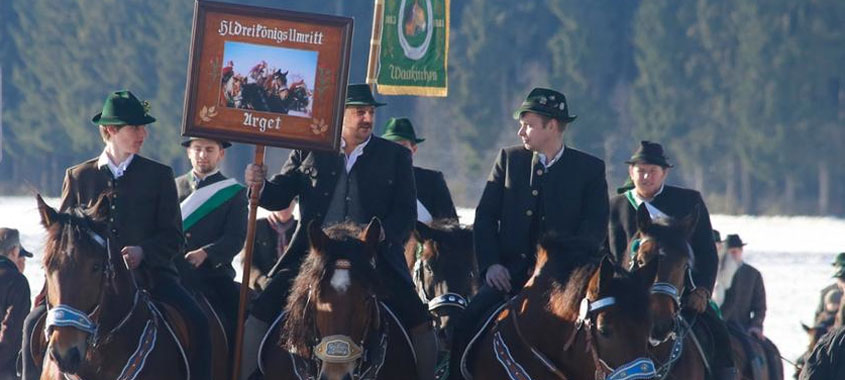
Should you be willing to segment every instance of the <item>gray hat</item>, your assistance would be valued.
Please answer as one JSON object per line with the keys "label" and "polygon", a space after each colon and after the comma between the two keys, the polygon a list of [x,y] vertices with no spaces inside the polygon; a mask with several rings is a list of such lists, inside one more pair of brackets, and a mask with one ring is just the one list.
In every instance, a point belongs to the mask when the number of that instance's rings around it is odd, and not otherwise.
{"label": "gray hat", "polygon": [[20,243],[19,233],[17,229],[9,228],[0,228],[0,252],[5,252],[16,245],[20,247],[20,256],[29,257],[33,257],[32,253],[24,249],[24,248]]}

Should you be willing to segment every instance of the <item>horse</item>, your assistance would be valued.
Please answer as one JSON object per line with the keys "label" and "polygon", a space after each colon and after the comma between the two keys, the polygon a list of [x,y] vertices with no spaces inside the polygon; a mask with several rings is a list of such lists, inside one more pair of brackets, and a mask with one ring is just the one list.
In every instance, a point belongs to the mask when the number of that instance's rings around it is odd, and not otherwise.
{"label": "horse", "polygon": [[[688,320],[682,316],[680,299],[688,282],[692,282],[692,269],[695,263],[692,249],[688,242],[698,222],[699,208],[695,208],[691,214],[679,219],[661,218],[653,221],[647,208],[640,206],[637,211],[637,232],[627,247],[633,255],[631,269],[654,262],[659,263],[655,282],[651,287],[651,303],[654,322],[650,338],[652,358],[661,366],[657,370],[658,378],[702,379],[713,376],[708,359],[713,357],[715,350],[727,348],[714,346],[706,325],[698,324],[696,319]],[[742,370],[743,377],[759,379],[782,378],[782,368],[779,377],[775,366],[781,363],[770,363],[773,358],[780,358],[774,345],[757,342],[732,330],[729,338],[734,359],[737,368]],[[755,365],[751,362],[756,358],[764,359],[769,365]],[[753,348],[749,353],[747,347]]]}
{"label": "horse", "polygon": [[455,220],[447,219],[434,220],[430,225],[418,221],[415,229],[405,246],[405,257],[419,296],[434,317],[441,349],[451,347],[453,321],[467,307],[470,298],[478,291],[478,271],[473,248],[472,228],[463,226]]}
{"label": "horse", "polygon": [[487,324],[494,320],[490,328],[483,328],[470,343],[462,361],[462,373],[468,379],[650,379],[654,374],[654,363],[646,357],[649,332],[651,328],[647,287],[653,282],[657,265],[648,265],[632,274],[620,270],[606,257],[597,264],[595,248],[588,243],[573,240],[557,241],[544,239],[540,244],[534,273],[521,292],[496,311]]}
{"label": "horse", "polygon": [[[178,339],[188,335],[181,320],[174,320],[174,328],[166,322],[161,311],[153,303],[146,292],[137,286],[133,272],[126,267],[117,248],[110,246],[106,236],[105,208],[108,202],[104,195],[90,210],[76,209],[69,213],[60,213],[47,205],[40,196],[36,196],[42,225],[48,231],[44,257],[48,313],[43,321],[45,334],[42,342],[33,342],[33,349],[37,361],[43,361],[42,380],[71,379],[134,379],[141,380],[164,379],[186,379],[189,375],[186,353]],[[222,359],[215,370],[221,380],[227,373],[227,360]],[[214,352],[217,357],[226,358],[228,354],[218,348]],[[45,344],[47,357],[40,357]]]}
{"label": "horse", "polygon": [[820,338],[818,343],[806,357],[806,361],[797,378],[800,380],[816,380],[839,379],[845,378],[845,363],[841,359],[845,354],[845,327],[833,327],[830,331]]}
{"label": "horse", "polygon": [[374,218],[363,230],[349,223],[336,225],[324,230],[316,223],[310,223],[307,228],[311,248],[294,283],[283,314],[275,321],[262,344],[259,367],[266,379],[318,379],[322,380],[383,379],[416,379],[415,358],[410,340],[395,316],[379,299],[383,295],[374,264],[383,232],[380,220]]}

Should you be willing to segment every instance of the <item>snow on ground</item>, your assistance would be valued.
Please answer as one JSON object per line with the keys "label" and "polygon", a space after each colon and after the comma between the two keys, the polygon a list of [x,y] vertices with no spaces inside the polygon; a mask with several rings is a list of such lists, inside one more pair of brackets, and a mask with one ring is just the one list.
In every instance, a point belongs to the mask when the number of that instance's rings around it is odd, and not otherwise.
{"label": "snow on ground", "polygon": [[[799,322],[811,323],[814,311],[819,299],[819,290],[831,283],[832,270],[830,263],[837,252],[845,251],[845,220],[830,218],[796,217],[761,217],[714,215],[711,219],[714,227],[724,235],[737,232],[748,244],[745,250],[746,261],[762,272],[767,292],[768,311],[765,326],[765,333],[776,343],[784,357],[791,360],[797,357],[806,347],[807,340]],[[38,256],[29,261],[25,272],[34,293],[41,289],[44,279],[39,257],[44,244],[44,229],[40,226],[35,200],[31,197],[0,197],[0,226],[18,228],[21,232],[23,245]],[[460,209],[459,213],[463,223],[472,223],[474,209]],[[48,204],[58,206],[58,199],[47,199]],[[266,214],[264,210],[259,210],[259,216]]]}

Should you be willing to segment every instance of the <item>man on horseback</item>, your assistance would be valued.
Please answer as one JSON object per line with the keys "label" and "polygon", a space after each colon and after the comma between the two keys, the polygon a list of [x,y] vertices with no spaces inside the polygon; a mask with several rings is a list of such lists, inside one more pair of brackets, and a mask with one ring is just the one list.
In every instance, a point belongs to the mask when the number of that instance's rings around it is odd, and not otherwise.
{"label": "man on horseback", "polygon": [[727,251],[721,261],[713,298],[720,308],[723,319],[729,323],[734,323],[744,332],[763,340],[763,323],[766,312],[766,300],[765,289],[762,276],[758,270],[742,260],[744,244],[739,235],[731,234],[726,237],[725,243]]}
{"label": "man on horseback", "polygon": [[175,179],[182,215],[182,226],[187,244],[184,257],[175,259],[176,266],[189,288],[198,290],[223,314],[225,327],[228,336],[233,337],[239,299],[238,289],[233,281],[235,273],[231,262],[244,245],[248,209],[245,187],[220,173],[219,166],[225,155],[225,149],[231,146],[230,142],[199,138],[190,138],[180,144],[186,148],[193,170]]}
{"label": "man on horseback", "polygon": [[403,247],[413,228],[416,218],[415,191],[410,151],[371,134],[375,108],[384,105],[375,101],[368,84],[353,84],[348,87],[342,132],[341,152],[323,152],[296,150],[291,153],[280,174],[266,181],[266,167],[249,164],[246,170],[245,181],[248,185],[262,187],[259,205],[270,210],[279,210],[289,206],[294,197],[299,197],[301,222],[286,252],[276,265],[266,288],[255,302],[245,327],[243,380],[256,368],[259,344],[269,325],[281,311],[290,289],[291,282],[296,276],[308,249],[307,226],[313,222],[324,227],[348,221],[365,225],[374,217],[380,218],[384,227],[385,241],[377,265],[384,286],[390,293],[385,301],[410,332],[417,358],[417,370],[421,379],[433,379],[437,348],[428,311],[416,294],[403,254]]}
{"label": "man on horseback", "polygon": [[[458,220],[458,216],[442,172],[413,166],[417,197],[417,220],[425,223],[429,223],[434,220],[443,218]],[[413,155],[417,153],[418,144],[426,140],[416,136],[412,123],[406,118],[392,118],[387,122],[385,132],[381,138],[395,142],[409,149]]]}
{"label": "man on horseback", "polygon": [[[653,220],[663,217],[679,218],[692,214],[695,209],[699,209],[698,221],[689,241],[694,257],[694,265],[690,279],[692,283],[687,285],[688,293],[684,299],[684,308],[697,314],[708,315],[706,319],[712,322],[714,338],[717,347],[724,348],[729,347],[728,333],[724,325],[718,318],[708,304],[715,281],[718,262],[709,215],[703,200],[697,191],[666,185],[665,181],[672,167],[666,158],[661,145],[647,141],[642,141],[639,148],[628,161],[629,175],[635,186],[611,198],[608,243],[611,254],[619,264],[627,267],[631,260],[631,253],[627,249],[629,241],[637,232],[637,209],[644,204]],[[734,379],[737,373],[727,349],[717,349],[714,366],[718,379]]]}
{"label": "man on horseback", "polygon": [[[180,285],[178,273],[172,259],[182,252],[183,242],[181,223],[176,191],[171,168],[138,154],[147,136],[146,125],[156,121],[150,116],[148,103],[139,101],[129,90],[115,91],[107,97],[102,111],[91,120],[98,126],[105,148],[99,156],[68,169],[63,184],[60,211],[65,212],[76,207],[91,207],[103,196],[107,196],[110,206],[108,211],[109,245],[120,251],[128,268],[142,271],[151,278],[149,289],[154,299],[162,301],[180,311],[189,326],[193,352],[189,359],[192,379],[210,379],[210,344],[207,319],[193,297]],[[30,356],[29,341],[38,319],[46,312],[46,306],[42,304],[30,313],[25,324],[26,329],[23,346],[24,365],[23,378],[27,380],[37,379],[41,374]]]}
{"label": "man on horseback", "polygon": [[840,283],[845,284],[845,281],[837,279],[841,278],[845,279],[845,251],[837,255],[831,264],[834,269],[834,274],[832,277],[837,280],[833,283],[822,289],[820,293],[820,300],[817,308],[815,312],[815,318],[816,324],[825,317],[826,305],[825,298],[832,292],[839,293],[841,297],[842,290],[840,284]]}
{"label": "man on horseback", "polygon": [[605,240],[608,208],[607,188],[604,161],[564,145],[564,135],[568,125],[577,117],[570,114],[564,94],[554,90],[535,87],[513,115],[519,122],[518,134],[523,144],[502,149],[489,177],[476,211],[474,229],[475,250],[483,285],[473,298],[455,329],[450,371],[456,379],[460,377],[459,365],[461,356],[477,326],[484,321],[495,306],[521,290],[535,266],[538,238],[546,234],[555,234],[562,238],[577,236],[588,240],[598,246]]}

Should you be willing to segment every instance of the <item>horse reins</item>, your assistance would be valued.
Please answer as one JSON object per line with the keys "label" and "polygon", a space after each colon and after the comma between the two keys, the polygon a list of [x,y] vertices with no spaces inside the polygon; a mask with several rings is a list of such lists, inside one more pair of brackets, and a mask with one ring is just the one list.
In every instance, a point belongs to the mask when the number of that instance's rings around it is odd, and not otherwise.
{"label": "horse reins", "polygon": [[[627,380],[652,378],[655,374],[655,366],[649,358],[638,358],[615,369],[609,366],[600,356],[598,348],[593,340],[593,316],[600,311],[616,304],[616,297],[606,297],[591,302],[586,298],[582,299],[579,315],[572,333],[564,345],[563,350],[568,352],[573,346],[579,332],[583,330],[585,334],[586,349],[590,354],[596,369],[595,378],[609,380]],[[514,298],[506,306],[515,331],[522,344],[528,347],[534,357],[550,372],[562,380],[568,380],[567,376],[546,356],[527,340],[522,331],[517,318],[517,313],[514,307]]]}

